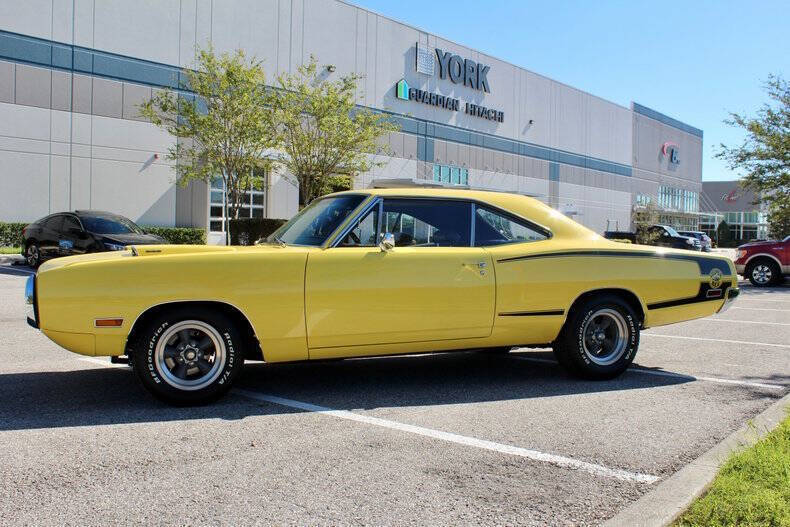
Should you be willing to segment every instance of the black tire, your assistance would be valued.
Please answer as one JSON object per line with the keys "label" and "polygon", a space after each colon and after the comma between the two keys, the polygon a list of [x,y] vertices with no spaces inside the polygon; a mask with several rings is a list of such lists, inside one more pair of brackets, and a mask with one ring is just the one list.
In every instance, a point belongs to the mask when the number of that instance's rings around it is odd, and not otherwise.
{"label": "black tire", "polygon": [[26,262],[31,268],[36,269],[39,267],[42,262],[41,259],[40,249],[35,241],[29,241],[25,247],[25,258]]}
{"label": "black tire", "polygon": [[240,347],[242,342],[241,334],[233,321],[221,312],[199,307],[180,307],[161,313],[149,322],[132,345],[130,363],[143,386],[156,397],[170,404],[184,406],[204,404],[217,399],[226,392],[242,370],[244,362],[244,350]]}
{"label": "black tire", "polygon": [[766,287],[776,285],[780,283],[782,279],[781,271],[778,265],[775,261],[768,259],[762,259],[752,262],[750,262],[746,269],[745,274],[754,287]]}
{"label": "black tire", "polygon": [[596,380],[612,379],[623,373],[633,361],[638,348],[640,337],[639,331],[640,323],[639,318],[627,302],[614,295],[602,295],[587,301],[577,308],[572,309],[560,336],[554,344],[554,353],[561,366],[574,376]]}

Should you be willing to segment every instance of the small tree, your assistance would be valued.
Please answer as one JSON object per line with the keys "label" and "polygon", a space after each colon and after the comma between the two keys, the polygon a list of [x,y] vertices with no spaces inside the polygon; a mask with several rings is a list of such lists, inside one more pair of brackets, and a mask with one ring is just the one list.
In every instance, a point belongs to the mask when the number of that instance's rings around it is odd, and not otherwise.
{"label": "small tree", "polygon": [[399,128],[383,114],[355,107],[355,96],[359,75],[347,75],[335,81],[326,80],[326,69],[319,70],[315,57],[311,57],[310,62],[299,67],[295,74],[285,73],[278,77],[275,90],[271,91],[270,106],[283,153],[279,161],[298,181],[300,206],[305,206],[316,197],[342,184],[340,188],[350,188],[351,177],[376,165],[371,156],[386,151],[379,140],[386,134]]}
{"label": "small tree", "polygon": [[724,123],[741,128],[746,132],[746,138],[740,146],[730,148],[721,144],[717,157],[724,159],[732,169],[746,171],[740,183],[746,188],[754,191],[758,196],[759,201],[767,205],[769,227],[773,236],[781,239],[790,233],[790,84],[780,77],[770,75],[765,85],[770,102],[763,105],[754,117],[748,117],[735,113],[730,113],[730,118]]}
{"label": "small tree", "polygon": [[719,224],[716,231],[717,237],[717,243],[719,247],[727,247],[732,246],[733,240],[728,223],[726,221],[722,220]]}
{"label": "small tree", "polygon": [[651,226],[657,224],[659,220],[659,212],[655,204],[651,201],[643,206],[635,206],[632,213],[632,221],[634,228],[636,243],[640,244],[649,245],[655,242],[658,237],[658,232],[649,230]]}
{"label": "small tree", "polygon": [[[276,138],[266,105],[267,97],[264,72],[259,62],[247,58],[242,50],[217,56],[211,48],[198,50],[196,69],[185,69],[186,84],[181,89],[189,89],[196,96],[187,96],[168,90],[161,91],[140,107],[140,113],[154,124],[164,129],[179,140],[168,151],[167,158],[176,162],[175,168],[179,184],[185,185],[194,180],[209,182],[218,178],[223,181],[225,189],[225,218],[237,218],[245,192],[252,188],[262,188],[264,170],[270,163],[263,157],[266,150],[276,146]],[[226,241],[229,241],[229,227],[225,225]]]}

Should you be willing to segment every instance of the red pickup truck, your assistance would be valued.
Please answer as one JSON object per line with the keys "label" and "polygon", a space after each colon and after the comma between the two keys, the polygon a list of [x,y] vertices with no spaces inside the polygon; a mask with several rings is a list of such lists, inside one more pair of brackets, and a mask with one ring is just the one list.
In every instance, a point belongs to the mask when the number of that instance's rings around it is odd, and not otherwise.
{"label": "red pickup truck", "polygon": [[749,279],[752,284],[759,287],[775,285],[781,282],[784,276],[790,275],[790,236],[786,236],[782,241],[764,241],[748,243],[737,248],[735,264],[737,272]]}

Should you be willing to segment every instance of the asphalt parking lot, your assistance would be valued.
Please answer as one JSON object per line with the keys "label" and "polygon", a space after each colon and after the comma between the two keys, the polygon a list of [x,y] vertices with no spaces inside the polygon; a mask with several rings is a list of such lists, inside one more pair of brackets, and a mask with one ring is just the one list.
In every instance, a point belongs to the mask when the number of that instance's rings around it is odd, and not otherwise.
{"label": "asphalt parking lot", "polygon": [[548,350],[520,350],[504,356],[466,353],[282,365],[249,364],[238,387],[216,405],[197,408],[172,408],[155,401],[139,386],[128,368],[111,366],[107,359],[79,357],[60,348],[24,323],[23,285],[27,270],[3,265],[0,269],[0,476],[0,517],[4,524],[105,524],[110,522],[200,524],[596,524],[612,516],[721,440],[790,390],[790,285],[758,290],[742,282],[742,294],[731,310],[715,317],[646,331],[632,370],[610,382],[584,382],[567,377],[557,366]]}

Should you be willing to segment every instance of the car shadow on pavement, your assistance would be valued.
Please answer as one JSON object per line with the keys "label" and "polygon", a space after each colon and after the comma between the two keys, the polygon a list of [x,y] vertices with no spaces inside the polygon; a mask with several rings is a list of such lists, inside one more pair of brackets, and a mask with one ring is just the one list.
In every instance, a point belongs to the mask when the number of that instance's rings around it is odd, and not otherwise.
{"label": "car shadow on pavement", "polygon": [[34,270],[28,266],[14,266],[6,264],[0,264],[0,275],[19,276],[28,276],[36,274]]}
{"label": "car shadow on pavement", "polygon": [[[512,400],[664,387],[692,382],[690,378],[627,374],[610,381],[583,381],[568,376],[554,363],[520,360],[516,356],[464,352],[460,353],[283,364],[248,363],[236,387],[331,408],[350,410],[392,407],[426,406]],[[11,430],[169,421],[211,418],[234,420],[246,417],[300,412],[283,406],[254,401],[232,394],[210,405],[184,408],[171,407],[157,401],[143,390],[128,368],[90,368],[71,371],[12,373],[0,375],[0,397],[5,402],[0,409],[0,430]],[[547,359],[551,354],[529,353],[537,359]]]}

